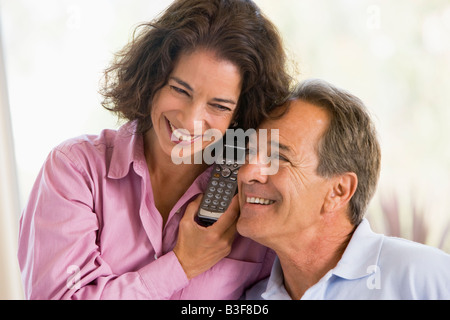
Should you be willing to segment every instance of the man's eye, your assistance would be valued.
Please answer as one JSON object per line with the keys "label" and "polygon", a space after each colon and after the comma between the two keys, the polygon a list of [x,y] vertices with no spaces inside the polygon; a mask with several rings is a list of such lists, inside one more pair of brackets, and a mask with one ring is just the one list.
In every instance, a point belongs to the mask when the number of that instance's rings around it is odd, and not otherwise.
{"label": "man's eye", "polygon": [[272,157],[270,158],[275,159],[279,161],[285,162],[289,162],[289,160],[287,158],[280,154],[278,153],[276,153],[270,156]]}

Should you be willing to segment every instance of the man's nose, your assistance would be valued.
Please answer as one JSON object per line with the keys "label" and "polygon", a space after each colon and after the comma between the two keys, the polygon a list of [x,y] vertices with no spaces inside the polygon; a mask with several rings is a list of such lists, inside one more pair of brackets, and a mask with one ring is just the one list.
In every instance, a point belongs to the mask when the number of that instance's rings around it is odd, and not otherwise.
{"label": "man's nose", "polygon": [[268,179],[268,175],[264,174],[264,168],[268,166],[258,161],[257,163],[247,163],[242,166],[239,170],[238,175],[238,179],[242,182],[247,184],[260,183],[264,184],[267,183]]}

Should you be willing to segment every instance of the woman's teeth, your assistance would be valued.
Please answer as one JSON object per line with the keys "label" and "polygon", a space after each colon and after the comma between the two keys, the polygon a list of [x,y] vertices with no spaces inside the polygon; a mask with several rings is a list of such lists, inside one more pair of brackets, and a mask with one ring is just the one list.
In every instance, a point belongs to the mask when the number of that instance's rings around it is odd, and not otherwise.
{"label": "woman's teeth", "polygon": [[200,136],[196,136],[186,135],[181,132],[183,131],[188,131],[186,130],[181,130],[173,126],[169,120],[168,122],[170,127],[173,135],[180,141],[192,141],[199,137]]}
{"label": "woman's teeth", "polygon": [[268,205],[274,203],[275,201],[267,199],[255,197],[247,197],[246,202],[248,203],[257,204]]}

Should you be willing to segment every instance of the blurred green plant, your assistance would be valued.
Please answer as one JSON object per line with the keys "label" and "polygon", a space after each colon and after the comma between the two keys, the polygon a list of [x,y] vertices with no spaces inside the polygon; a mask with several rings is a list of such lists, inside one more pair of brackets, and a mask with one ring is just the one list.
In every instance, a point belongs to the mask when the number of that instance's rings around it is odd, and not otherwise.
{"label": "blurred green plant", "polygon": [[[400,202],[399,196],[395,193],[391,193],[388,195],[380,196],[379,199],[381,210],[381,215],[383,227],[383,233],[389,236],[398,237],[407,239],[424,244],[431,245],[429,241],[429,235],[436,230],[430,226],[429,219],[427,216],[427,212],[422,205],[415,201],[416,197],[410,197],[410,211],[406,213],[409,216],[403,221],[401,217]],[[443,229],[442,234],[438,235],[438,242],[434,246],[444,251],[446,245],[446,241],[450,234],[450,221],[447,221],[446,225]],[[411,221],[409,227],[404,221],[406,220]]]}

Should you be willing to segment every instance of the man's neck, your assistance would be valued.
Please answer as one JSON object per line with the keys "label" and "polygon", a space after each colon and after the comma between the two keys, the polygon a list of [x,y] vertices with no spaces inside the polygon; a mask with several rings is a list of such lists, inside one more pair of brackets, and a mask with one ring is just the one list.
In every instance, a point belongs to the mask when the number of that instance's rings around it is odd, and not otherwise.
{"label": "man's neck", "polygon": [[332,230],[322,230],[313,237],[306,239],[297,239],[284,247],[287,249],[276,250],[283,271],[285,288],[290,295],[292,299],[300,299],[308,289],[318,282],[327,272],[335,267],[341,258],[350,240],[355,228],[349,224],[344,227],[336,228]]}

